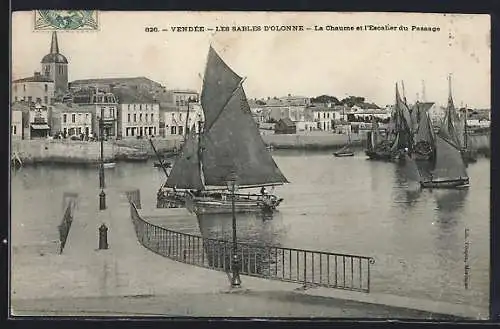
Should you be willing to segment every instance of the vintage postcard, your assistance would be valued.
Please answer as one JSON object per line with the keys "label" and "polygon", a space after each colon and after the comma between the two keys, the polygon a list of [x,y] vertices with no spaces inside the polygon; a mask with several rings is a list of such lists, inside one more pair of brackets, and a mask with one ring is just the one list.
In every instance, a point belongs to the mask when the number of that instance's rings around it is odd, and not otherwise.
{"label": "vintage postcard", "polygon": [[87,10],[38,10],[12,13],[11,127],[10,312],[11,316],[119,316],[299,318],[314,317],[447,320],[489,319],[490,209],[490,16],[467,14],[279,12],[124,12]]}

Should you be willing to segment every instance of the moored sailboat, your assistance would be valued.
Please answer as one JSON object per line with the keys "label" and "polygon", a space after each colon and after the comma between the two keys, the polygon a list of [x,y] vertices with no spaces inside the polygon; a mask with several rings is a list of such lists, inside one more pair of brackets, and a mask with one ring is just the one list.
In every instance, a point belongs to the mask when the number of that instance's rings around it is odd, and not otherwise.
{"label": "moored sailboat", "polygon": [[205,120],[203,129],[197,133],[193,128],[187,137],[180,156],[175,163],[164,186],[158,193],[158,201],[164,200],[167,204],[171,201],[176,205],[183,204],[190,210],[196,213],[223,213],[232,211],[232,193],[225,187],[231,176],[236,175],[237,183],[240,189],[261,189],[261,193],[235,193],[234,203],[236,212],[274,211],[283,200],[265,190],[266,186],[281,185],[288,182],[274,161],[263,140],[252,116],[242,84],[244,79],[233,72],[210,46],[201,95],[201,103]]}
{"label": "moored sailboat", "polygon": [[448,102],[444,117],[439,131],[456,147],[458,148],[466,164],[477,161],[477,152],[475,152],[470,148],[468,144],[467,121],[467,110],[466,108],[463,121],[458,114],[455,108],[452,95],[451,76],[449,76],[449,91]]}
{"label": "moored sailboat", "polygon": [[414,139],[415,144],[413,148],[413,158],[418,161],[429,161],[433,159],[435,154],[435,134],[433,130],[432,123],[428,113],[425,109],[418,105],[414,109],[414,111],[417,111],[416,116],[417,127]]}
{"label": "moored sailboat", "polygon": [[351,140],[350,127],[349,125],[348,134],[348,143],[345,145],[339,150],[333,153],[334,156],[337,157],[345,157],[354,156],[354,152],[352,151],[351,146],[352,141]]}
{"label": "moored sailboat", "polygon": [[411,146],[413,133],[412,132],[413,125],[410,111],[406,103],[400,96],[397,84],[396,85],[396,91],[395,104],[389,125],[390,128],[385,140],[377,143],[377,139],[379,135],[378,126],[379,125],[373,124],[372,129],[368,136],[368,147],[366,154],[370,159],[377,160],[392,161],[397,159],[404,160],[403,154],[405,154]]}
{"label": "moored sailboat", "polygon": [[465,165],[460,152],[452,143],[438,134],[436,137],[436,153],[434,165],[428,176],[421,180],[421,186],[425,188],[463,188],[469,186],[469,178],[466,171]]}

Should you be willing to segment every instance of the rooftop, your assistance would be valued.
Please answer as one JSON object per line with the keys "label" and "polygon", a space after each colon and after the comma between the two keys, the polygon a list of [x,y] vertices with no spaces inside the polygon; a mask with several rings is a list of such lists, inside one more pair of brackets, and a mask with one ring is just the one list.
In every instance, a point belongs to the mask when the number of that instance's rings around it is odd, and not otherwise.
{"label": "rooftop", "polygon": [[48,77],[39,73],[40,72],[35,72],[33,76],[25,78],[17,79],[12,82],[15,83],[34,82],[55,82]]}

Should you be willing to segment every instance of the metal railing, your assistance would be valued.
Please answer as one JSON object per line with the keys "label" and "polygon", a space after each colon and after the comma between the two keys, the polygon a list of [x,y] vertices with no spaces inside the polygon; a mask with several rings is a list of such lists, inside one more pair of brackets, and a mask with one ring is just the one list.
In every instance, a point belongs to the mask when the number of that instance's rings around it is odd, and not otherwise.
{"label": "metal railing", "polygon": [[[319,286],[364,292],[370,292],[370,266],[375,262],[373,258],[369,257],[290,248],[242,243],[237,243],[237,250],[240,266],[240,274],[249,276],[298,283],[308,286]],[[232,241],[205,238],[198,236],[174,231],[149,223],[141,218],[134,203],[130,201],[131,217],[138,240],[146,248],[156,253],[174,260],[189,264],[227,272],[232,271]]]}

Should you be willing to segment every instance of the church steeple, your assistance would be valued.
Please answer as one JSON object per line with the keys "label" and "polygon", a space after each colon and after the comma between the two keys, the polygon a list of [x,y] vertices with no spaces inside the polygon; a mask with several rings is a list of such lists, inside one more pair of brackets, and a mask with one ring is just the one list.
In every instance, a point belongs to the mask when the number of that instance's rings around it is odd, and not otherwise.
{"label": "church steeple", "polygon": [[58,43],[57,32],[53,30],[52,35],[50,49],[50,53],[44,56],[41,61],[43,74],[54,82],[54,89],[56,95],[60,95],[66,93],[68,89],[68,61],[66,57],[59,52],[59,47]]}
{"label": "church steeple", "polygon": [[58,43],[57,35],[56,31],[53,31],[52,36],[51,46],[50,50],[50,54],[59,54],[59,50]]}

